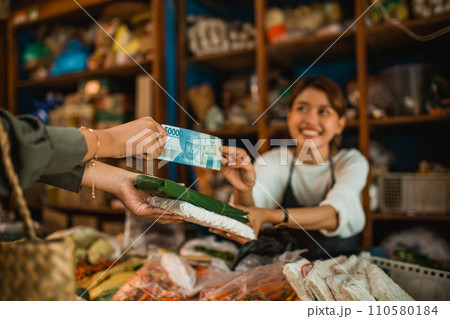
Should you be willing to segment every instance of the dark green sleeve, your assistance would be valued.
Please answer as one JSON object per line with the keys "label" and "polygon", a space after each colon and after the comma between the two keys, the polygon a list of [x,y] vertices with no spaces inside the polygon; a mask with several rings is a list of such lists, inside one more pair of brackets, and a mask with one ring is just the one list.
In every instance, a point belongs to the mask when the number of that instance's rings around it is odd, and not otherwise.
{"label": "dark green sleeve", "polygon": [[61,188],[70,191],[74,192],[79,193],[81,189],[81,184],[84,173],[85,168],[83,163],[76,166],[72,171],[65,173],[45,175],[41,176],[39,181],[43,183]]}
{"label": "dark green sleeve", "polygon": [[[0,109],[0,119],[8,135],[11,146],[11,157],[22,188],[26,188],[35,182],[39,180],[42,175],[52,175],[64,173],[74,174],[79,177],[69,188],[77,187],[81,184],[82,170],[76,168],[82,161],[87,151],[87,146],[84,137],[81,132],[74,128],[63,128],[47,126],[43,125],[36,117],[26,115],[15,117],[4,110]],[[5,195],[9,194],[10,190],[4,171],[3,165],[0,166],[0,194]],[[63,184],[68,186],[65,175]],[[50,177],[54,182],[57,177]],[[46,176],[42,179],[46,180]]]}

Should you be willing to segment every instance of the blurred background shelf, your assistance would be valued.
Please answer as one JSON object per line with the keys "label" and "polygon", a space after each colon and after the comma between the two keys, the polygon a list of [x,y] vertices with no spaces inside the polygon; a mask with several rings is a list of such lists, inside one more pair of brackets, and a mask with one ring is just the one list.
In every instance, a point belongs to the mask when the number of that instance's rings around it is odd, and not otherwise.
{"label": "blurred background shelf", "polygon": [[48,23],[60,21],[64,23],[71,22],[77,22],[88,19],[86,13],[81,10],[80,6],[90,13],[90,15],[96,16],[105,4],[111,3],[115,0],[79,0],[77,1],[79,5],[74,1],[64,1],[63,5],[61,0],[48,0],[46,1],[41,1],[23,8],[18,8],[18,10],[12,13],[12,16],[10,22],[13,28],[31,27],[44,22]]}
{"label": "blurred background shelf", "polygon": [[30,88],[51,89],[76,86],[79,81],[95,77],[122,78],[134,78],[136,75],[146,73],[141,69],[144,68],[146,72],[151,73],[152,60],[142,62],[138,65],[134,63],[125,65],[112,67],[108,69],[90,70],[58,76],[40,80],[33,80],[31,79],[18,81],[16,87],[19,88]]}
{"label": "blurred background shelf", "polygon": [[310,63],[320,57],[322,53],[328,50],[321,58],[321,62],[327,62],[339,60],[343,58],[351,59],[355,59],[355,37],[356,33],[352,30],[349,30],[345,33],[340,32],[326,35],[318,35],[305,36],[300,38],[281,41],[269,44],[267,47],[269,58],[278,64],[299,63]]}
{"label": "blurred background shelf", "polygon": [[431,123],[437,123],[450,121],[450,115],[441,116],[435,115],[412,115],[408,116],[397,116],[387,117],[380,119],[372,119],[368,121],[371,126],[378,127],[390,126],[407,125],[422,124]]}
{"label": "blurred background shelf", "polygon": [[258,129],[257,125],[253,126],[249,126],[241,128],[235,128],[211,130],[200,130],[201,132],[219,137],[224,138],[232,138],[247,137],[251,136],[252,137],[256,137],[258,133]]}
{"label": "blurred background shelf", "polygon": [[[374,26],[367,28],[367,38],[370,48],[379,51],[391,51],[395,50],[406,51],[412,49],[423,49],[429,52],[434,49],[439,49],[445,41],[450,40],[450,33],[444,34],[443,36],[427,42],[420,42],[414,39],[394,24],[387,23],[380,25]],[[450,14],[439,16],[403,21],[402,24],[416,33],[420,35],[430,34],[450,25]]]}
{"label": "blurred background shelf", "polygon": [[226,53],[220,53],[201,56],[192,56],[186,58],[186,64],[195,64],[212,69],[221,70],[229,72],[231,70],[237,70],[245,68],[250,68],[254,67],[255,63],[255,50],[254,48],[248,49],[225,52]]}
{"label": "blurred background shelf", "polygon": [[438,221],[449,222],[450,220],[450,214],[444,215],[406,215],[394,213],[373,213],[372,216],[373,220],[390,221],[390,220],[399,221]]}

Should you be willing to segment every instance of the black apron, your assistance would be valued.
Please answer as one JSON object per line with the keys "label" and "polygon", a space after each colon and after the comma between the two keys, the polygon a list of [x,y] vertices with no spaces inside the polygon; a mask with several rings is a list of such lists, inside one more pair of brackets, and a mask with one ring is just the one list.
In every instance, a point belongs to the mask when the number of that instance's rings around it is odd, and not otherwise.
{"label": "black apron", "polygon": [[[303,253],[302,256],[310,260],[321,259],[326,259],[343,254],[348,255],[359,252],[360,248],[360,239],[358,234],[349,238],[343,239],[337,236],[333,237],[329,237],[325,236],[318,231],[306,231],[301,229],[281,228],[266,228],[259,233],[258,239],[245,244],[241,248],[232,269],[236,267],[242,259],[249,255],[253,254],[263,256],[274,257],[280,255],[286,251],[290,251],[308,248],[308,252]],[[290,169],[288,182],[286,187],[281,205],[284,208],[300,208],[304,207],[298,203],[293,193],[291,185],[292,175],[296,160],[294,156]],[[334,163],[330,156],[330,166],[332,181],[330,189],[335,185]],[[318,206],[319,203],[317,203],[311,206]]]}
{"label": "black apron", "polygon": [[[360,248],[359,246],[360,240],[359,235],[355,235],[344,239],[337,236],[331,237],[324,236],[320,231],[306,231],[300,229],[287,228],[282,231],[287,231],[295,241],[295,246],[300,249],[307,248],[309,252],[302,255],[311,260],[330,257],[327,255],[336,256],[342,254],[346,254],[346,255],[357,252]],[[294,195],[291,184],[292,176],[296,158],[294,156],[290,169],[288,182],[281,205],[284,208],[300,208],[305,206],[300,205]],[[332,182],[330,189],[331,190],[335,183],[334,163],[330,155],[330,167]],[[319,206],[318,202],[311,206]],[[314,238],[317,243],[310,238]]]}

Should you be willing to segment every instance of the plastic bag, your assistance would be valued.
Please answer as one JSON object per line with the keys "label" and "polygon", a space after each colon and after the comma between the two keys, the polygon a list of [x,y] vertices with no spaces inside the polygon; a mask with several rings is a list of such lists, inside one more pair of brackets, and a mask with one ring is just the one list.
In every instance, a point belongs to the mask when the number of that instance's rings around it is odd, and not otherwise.
{"label": "plastic bag", "polygon": [[183,225],[179,224],[159,224],[154,221],[155,220],[139,218],[127,211],[126,212],[123,247],[129,255],[147,256],[154,246],[155,247],[171,250],[172,249],[178,249],[185,240]]}
{"label": "plastic bag", "polygon": [[231,281],[223,285],[216,287],[202,290],[199,299],[202,300],[228,301],[241,300],[280,300],[295,300],[296,294],[283,275],[282,270],[285,263],[296,261],[299,257],[299,251],[285,253],[276,259],[274,263],[253,268],[240,274]]}
{"label": "plastic bag", "polygon": [[[192,272],[190,266],[179,257],[171,253],[165,253],[161,251],[151,254],[144,266],[137,271],[115,294],[112,299],[115,301],[131,301],[135,300],[146,301],[165,301],[186,300],[185,291],[189,289],[189,285],[193,286],[192,279],[195,283],[195,272]],[[177,285],[177,283],[182,285],[186,284],[185,287]],[[181,273],[179,268],[181,265]],[[168,267],[168,270],[164,267]]]}
{"label": "plastic bag", "polygon": [[238,249],[234,243],[227,240],[217,241],[215,236],[208,236],[204,238],[198,238],[189,240],[181,247],[180,251],[180,255],[192,262],[196,262],[200,264],[210,263],[214,259],[220,259],[225,261],[229,267],[231,266],[238,253]]}

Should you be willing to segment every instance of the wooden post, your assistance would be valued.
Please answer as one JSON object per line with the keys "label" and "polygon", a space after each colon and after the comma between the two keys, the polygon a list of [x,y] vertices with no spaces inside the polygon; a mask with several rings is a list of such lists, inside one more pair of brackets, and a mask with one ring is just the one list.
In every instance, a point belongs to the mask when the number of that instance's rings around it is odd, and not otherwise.
{"label": "wooden post", "polygon": [[[153,31],[153,52],[154,50],[152,65],[152,75],[155,81],[160,84],[152,83],[154,86],[154,119],[159,123],[165,123],[167,118],[167,114],[166,93],[158,86],[160,85],[165,89],[165,71],[164,67],[165,63],[165,44],[164,40],[165,20],[164,1],[154,1],[150,1],[152,15]],[[161,177],[168,177],[168,170],[167,166],[163,166],[162,168],[158,169],[155,162],[154,170]]]}
{"label": "wooden post", "polygon": [[11,19],[9,19],[7,25],[7,74],[8,108],[9,112],[13,114],[17,115],[18,111],[16,103],[16,88],[18,69],[18,52],[17,43],[14,35],[15,33],[12,23]]}
{"label": "wooden post", "polygon": [[[265,19],[267,4],[267,0],[255,0],[255,12],[256,34],[256,64],[258,81],[259,87],[258,116],[266,110],[268,106],[267,102],[268,100],[268,60],[267,47],[265,33]],[[258,139],[266,139],[270,138],[269,133],[267,117],[267,114],[263,115],[255,125],[258,125]],[[264,152],[268,150],[270,146],[268,142],[267,142],[261,147],[260,152]]]}
{"label": "wooden post", "polygon": [[5,76],[6,81],[1,81],[0,86],[0,108],[7,109],[7,88],[9,85],[7,79],[7,23],[3,21],[0,24],[0,74]]}
{"label": "wooden post", "polygon": [[[370,135],[367,108],[367,33],[363,16],[357,21],[356,38],[357,77],[358,89],[360,94],[359,107],[359,148],[363,155],[369,160],[369,133]],[[373,223],[372,214],[370,210],[369,188],[370,184],[370,174],[369,174],[365,188],[363,189],[362,196],[363,207],[366,215],[366,223],[363,232],[362,244],[363,248],[371,247],[373,243]],[[364,1],[359,0],[355,0],[355,14],[356,18],[360,17],[365,10]]]}
{"label": "wooden post", "polygon": [[[177,0],[177,52],[178,70],[177,74],[178,78],[178,100],[181,106],[188,110],[187,99],[187,68],[186,59],[187,55],[186,48],[186,39],[187,35],[186,24],[186,0]],[[178,108],[178,124],[180,127],[187,128],[187,114],[182,110]],[[188,175],[187,169],[184,165],[180,165],[178,172],[178,180],[184,182],[188,182]]]}

